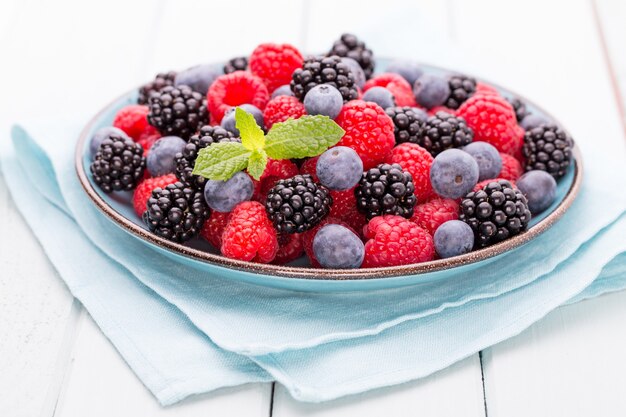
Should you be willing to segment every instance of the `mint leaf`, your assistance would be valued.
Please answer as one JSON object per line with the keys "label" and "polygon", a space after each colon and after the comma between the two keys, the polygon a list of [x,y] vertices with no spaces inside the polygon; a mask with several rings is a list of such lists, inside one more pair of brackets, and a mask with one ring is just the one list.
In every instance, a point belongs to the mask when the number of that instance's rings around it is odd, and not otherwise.
{"label": "mint leaf", "polygon": [[266,137],[265,151],[270,158],[275,159],[297,159],[316,156],[320,154],[330,147],[336,145],[345,133],[343,129],[327,116],[316,115],[314,116],[304,116],[298,119],[289,119],[284,122],[274,124]]}
{"label": "mint leaf", "polygon": [[238,107],[235,110],[235,115],[236,127],[239,131],[243,146],[250,151],[261,150],[265,145],[265,136],[263,131],[257,124],[253,116],[253,115]]}
{"label": "mint leaf", "polygon": [[228,180],[236,173],[246,168],[251,152],[245,148],[241,143],[235,142],[223,142],[221,143],[215,143],[199,151],[192,174],[197,175],[213,180]]}
{"label": "mint leaf", "polygon": [[267,154],[262,150],[258,151],[253,151],[248,161],[248,166],[247,171],[254,179],[258,181],[263,173],[266,167],[268,160]]}

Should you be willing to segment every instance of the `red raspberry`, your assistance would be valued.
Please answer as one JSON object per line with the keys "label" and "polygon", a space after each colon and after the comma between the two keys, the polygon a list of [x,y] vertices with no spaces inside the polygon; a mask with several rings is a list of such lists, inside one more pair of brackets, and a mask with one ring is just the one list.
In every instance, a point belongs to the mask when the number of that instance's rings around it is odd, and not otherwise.
{"label": "red raspberry", "polygon": [[148,106],[142,105],[128,105],[119,110],[116,114],[113,122],[113,126],[118,128],[125,132],[131,138],[136,141],[140,138],[140,136],[146,132],[152,132],[156,130],[155,128],[148,124],[147,117],[149,110]]}
{"label": "red raspberry", "polygon": [[319,156],[318,156],[307,159],[303,162],[300,168],[300,174],[304,175],[306,174],[311,175],[313,179],[315,182],[319,182],[319,180],[316,173],[316,165],[319,158]]}
{"label": "red raspberry", "polygon": [[141,217],[147,208],[147,202],[155,188],[165,188],[167,185],[172,184],[178,181],[174,174],[169,174],[158,177],[150,178],[145,179],[138,185],[133,194],[133,207],[138,216]]}
{"label": "red raspberry", "polygon": [[362,239],[364,235],[363,232],[364,228],[368,221],[365,215],[357,210],[356,206],[346,211],[340,219],[345,222],[349,225],[351,229],[355,231],[357,235]]}
{"label": "red raspberry", "polygon": [[144,156],[147,157],[147,153],[152,146],[156,141],[162,137],[160,133],[157,129],[150,125],[149,125],[147,129],[139,135],[139,136],[135,141],[143,147],[144,151]]}
{"label": "red raspberry", "polygon": [[457,111],[454,110],[444,106],[436,106],[427,111],[428,115],[431,116],[435,115],[437,112],[442,111],[446,112],[453,115],[457,115]]}
{"label": "red raspberry", "polygon": [[275,258],[278,248],[277,233],[266,213],[265,208],[262,204],[254,201],[246,201],[236,206],[231,213],[227,224],[222,235],[222,240],[221,251],[223,255],[229,258],[262,263],[269,263]]}
{"label": "red raspberry", "polygon": [[425,203],[417,205],[414,209],[414,213],[410,220],[426,230],[433,236],[438,227],[446,221],[458,219],[459,204],[455,200],[439,198],[434,198]]}
{"label": "red raspberry", "polygon": [[283,122],[290,118],[297,119],[306,114],[306,111],[303,103],[293,96],[278,96],[268,102],[264,112],[264,121],[265,127],[268,131],[275,123]]}
{"label": "red raspberry", "polygon": [[476,192],[477,191],[483,189],[483,187],[490,183],[490,182],[502,180],[506,180],[510,182],[513,187],[517,187],[514,181],[499,177],[498,178],[492,179],[487,179],[477,183],[473,189],[472,191]]}
{"label": "red raspberry", "polygon": [[317,268],[321,267],[321,266],[315,257],[313,250],[313,242],[314,238],[317,233],[324,225],[331,224],[337,224],[348,228],[354,232],[358,235],[347,223],[339,219],[329,216],[328,216],[321,221],[321,222],[311,229],[301,233],[304,250],[312,266]]}
{"label": "red raspberry", "polygon": [[499,95],[499,94],[498,90],[494,87],[490,85],[481,82],[477,82],[475,92],[475,94],[492,94]]}
{"label": "red raspberry", "polygon": [[523,169],[519,161],[514,157],[510,155],[501,152],[500,155],[502,159],[502,168],[499,177],[510,181],[516,181],[523,173]]}
{"label": "red raspberry", "polygon": [[229,219],[230,213],[221,213],[223,212],[212,211],[211,215],[204,223],[199,235],[209,242],[214,248],[221,248],[222,240],[222,235]]}
{"label": "red raspberry", "polygon": [[467,124],[474,132],[474,141],[484,141],[490,143],[500,151],[510,154],[516,154],[520,150],[523,143],[523,139],[524,131],[518,126],[515,113],[511,105],[501,96],[490,94],[475,94],[464,102],[458,110],[457,114],[465,119]]}
{"label": "red raspberry", "polygon": [[278,160],[268,159],[268,162],[264,171],[260,178],[260,181],[253,180],[254,185],[255,187],[253,196],[253,200],[264,203],[268,192],[274,186],[278,180],[289,178],[299,174],[298,166],[289,160]]}
{"label": "red raspberry", "polygon": [[364,268],[383,267],[403,265],[429,261],[433,259],[435,254],[433,238],[427,231],[416,224],[400,216],[385,215],[374,217],[365,228],[365,236],[368,240],[365,244],[365,256],[362,266]]}
{"label": "red raspberry", "polygon": [[405,106],[416,107],[416,103],[411,85],[400,75],[393,73],[386,73],[375,76],[366,82],[363,88],[363,92],[365,92],[372,87],[377,86],[387,88],[394,96],[397,106]]}
{"label": "red raspberry", "polygon": [[249,59],[249,67],[251,72],[262,79],[266,85],[270,93],[280,86],[290,83],[294,70],[303,66],[303,58],[300,52],[294,46],[287,44],[278,44],[266,43],[258,46],[252,53]]}
{"label": "red raspberry", "polygon": [[433,157],[427,150],[416,144],[407,142],[396,146],[392,151],[388,161],[390,163],[396,163],[401,165],[403,169],[407,171],[412,175],[415,188],[415,194],[419,203],[428,199],[434,195],[430,179],[430,168],[433,161]]}
{"label": "red raspberry", "polygon": [[246,71],[236,71],[229,74],[222,75],[216,79],[210,87],[207,94],[207,101],[211,115],[216,122],[220,123],[225,113],[232,107],[244,104],[251,104],[263,111],[270,97],[266,86],[260,78]]}
{"label": "red raspberry", "polygon": [[353,100],[344,105],[336,121],[346,132],[337,145],[350,147],[355,150],[362,159],[365,171],[381,163],[387,158],[395,144],[394,125],[392,120],[381,107],[374,103],[360,100]]}
{"label": "red raspberry", "polygon": [[297,233],[291,234],[279,234],[278,239],[279,247],[276,256],[272,262],[274,264],[283,265],[295,260],[301,256],[304,252],[304,247],[301,234]]}

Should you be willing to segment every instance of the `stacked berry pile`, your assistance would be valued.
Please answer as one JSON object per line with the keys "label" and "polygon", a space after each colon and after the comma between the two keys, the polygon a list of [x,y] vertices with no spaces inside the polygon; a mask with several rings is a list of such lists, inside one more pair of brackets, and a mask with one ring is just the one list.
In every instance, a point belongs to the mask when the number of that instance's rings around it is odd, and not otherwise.
{"label": "stacked berry pile", "polygon": [[498,243],[527,230],[531,216],[549,208],[555,199],[556,181],[566,174],[572,164],[573,140],[560,126],[532,112],[520,98],[501,95],[496,88],[459,73],[434,73],[411,62],[400,61],[389,64],[386,72],[378,73],[373,51],[353,34],[343,34],[324,55],[304,57],[292,44],[261,44],[248,56],[237,56],[223,65],[201,65],[178,72],[164,72],[140,88],[137,104],[119,109],[112,125],[98,130],[90,144],[92,180],[106,193],[133,191],[133,207],[150,231],[163,238],[182,243],[201,236],[225,257],[246,261],[284,264],[306,255],[313,267],[338,268],[366,268],[405,265],[460,255]]}

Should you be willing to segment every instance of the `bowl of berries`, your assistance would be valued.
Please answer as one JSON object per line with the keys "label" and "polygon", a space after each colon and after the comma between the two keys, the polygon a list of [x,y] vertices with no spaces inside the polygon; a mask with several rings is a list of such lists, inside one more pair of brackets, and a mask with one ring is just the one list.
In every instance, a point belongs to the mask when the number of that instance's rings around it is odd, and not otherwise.
{"label": "bowl of berries", "polygon": [[582,182],[581,157],[570,135],[545,110],[505,88],[450,70],[412,62],[374,58],[372,51],[353,35],[345,34],[324,55],[305,56],[288,44],[261,44],[247,57],[237,57],[224,64],[199,65],[182,71],[158,74],[153,81],[114,100],[88,123],[76,144],[76,172],[87,195],[104,214],[133,237],[156,249],[155,253],[223,277],[251,283],[299,290],[338,291],[382,288],[423,283],[484,264],[531,241],[555,223],[573,203]]}

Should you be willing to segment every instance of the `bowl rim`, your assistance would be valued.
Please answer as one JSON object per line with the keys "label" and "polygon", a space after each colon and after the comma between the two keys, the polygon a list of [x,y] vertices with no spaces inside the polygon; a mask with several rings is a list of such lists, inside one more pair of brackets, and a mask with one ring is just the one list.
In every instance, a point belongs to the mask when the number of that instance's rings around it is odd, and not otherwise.
{"label": "bowl rim", "polygon": [[[136,224],[117,211],[98,194],[88,177],[83,162],[86,141],[95,124],[116,103],[133,93],[131,90],[112,101],[91,118],[80,133],[75,150],[75,168],[81,185],[86,194],[105,215],[116,224],[144,241],[183,256],[208,264],[246,272],[285,278],[334,281],[339,280],[370,280],[424,274],[476,263],[500,255],[524,245],[546,231],[559,220],[570,207],[578,194],[582,183],[583,169],[581,153],[576,143],[573,150],[573,164],[574,174],[571,186],[558,206],[544,218],[523,233],[491,246],[454,257],[400,266],[351,269],[330,269],[263,264],[227,258],[221,255],[214,254],[173,242],[152,233]],[[491,82],[487,83],[499,90],[520,98],[558,123],[553,116],[535,103],[516,93]],[[428,64],[424,64],[431,68],[451,73],[450,70]],[[480,82],[485,82],[481,78],[473,77]]]}

